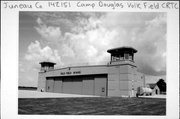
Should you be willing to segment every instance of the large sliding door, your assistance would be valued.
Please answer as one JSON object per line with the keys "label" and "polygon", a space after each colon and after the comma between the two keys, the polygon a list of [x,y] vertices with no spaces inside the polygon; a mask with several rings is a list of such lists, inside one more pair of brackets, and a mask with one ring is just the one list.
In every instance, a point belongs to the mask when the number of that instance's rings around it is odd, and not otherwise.
{"label": "large sliding door", "polygon": [[52,78],[47,78],[46,83],[46,92],[53,92],[54,90],[54,79]]}
{"label": "large sliding door", "polygon": [[47,78],[46,83],[46,91],[49,92],[61,93],[76,94],[90,95],[107,96],[107,76],[102,75],[98,75],[96,76],[81,76],[57,77]]}
{"label": "large sliding door", "polygon": [[60,78],[55,78],[54,83],[54,92],[57,93],[62,93],[63,92],[62,89],[62,79]]}
{"label": "large sliding door", "polygon": [[83,89],[83,95],[94,95],[94,79],[90,77],[86,77],[88,78],[84,78],[83,81],[83,86],[82,91]]}
{"label": "large sliding door", "polygon": [[96,77],[95,80],[95,95],[104,96],[108,95],[107,94],[107,78],[105,77]]}
{"label": "large sliding door", "polygon": [[75,94],[82,94],[82,79],[77,77],[78,78],[73,78],[72,85],[72,93]]}
{"label": "large sliding door", "polygon": [[64,78],[63,81],[63,93],[67,93],[71,94],[72,92],[72,79],[68,78]]}
{"label": "large sliding door", "polygon": [[68,78],[64,78],[62,83],[63,93],[78,94],[82,94],[82,79],[78,77],[66,77]]}

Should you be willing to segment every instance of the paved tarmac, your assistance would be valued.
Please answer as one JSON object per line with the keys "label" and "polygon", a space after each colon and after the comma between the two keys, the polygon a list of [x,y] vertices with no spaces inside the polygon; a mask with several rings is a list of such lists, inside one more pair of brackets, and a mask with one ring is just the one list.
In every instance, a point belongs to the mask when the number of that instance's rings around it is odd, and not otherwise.
{"label": "paved tarmac", "polygon": [[89,95],[85,95],[71,94],[57,93],[43,92],[34,91],[26,90],[20,90],[18,91],[19,95],[18,93],[18,98],[66,98],[70,97],[68,98],[77,97],[97,97],[99,96]]}
{"label": "paved tarmac", "polygon": [[140,96],[138,97],[149,98],[166,98],[166,95],[154,95],[150,96]]}
{"label": "paved tarmac", "polygon": [[[65,98],[80,97],[100,97],[98,96],[90,95],[86,95],[70,94],[58,93],[42,92],[27,90],[19,90],[18,95],[19,98]],[[138,97],[147,98],[166,98],[166,95],[154,95],[150,96],[140,96]]]}

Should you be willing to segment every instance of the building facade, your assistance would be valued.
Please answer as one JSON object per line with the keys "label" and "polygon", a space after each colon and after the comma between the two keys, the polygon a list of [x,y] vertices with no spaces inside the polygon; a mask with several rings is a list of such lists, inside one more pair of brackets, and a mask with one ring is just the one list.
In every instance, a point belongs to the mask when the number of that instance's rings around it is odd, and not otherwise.
{"label": "building facade", "polygon": [[39,72],[38,83],[38,91],[52,92],[56,93],[60,93],[79,94],[86,95],[109,96],[125,96],[132,97],[136,96],[137,88],[137,87],[144,86],[145,84],[145,76],[137,71],[137,67],[134,61],[134,55],[137,51],[136,49],[129,47],[121,47],[119,48],[109,49],[107,52],[111,54],[111,58],[110,62],[106,65],[102,65],[80,66],[76,66],[57,69],[54,69],[54,67],[55,63],[49,62],[41,62],[41,71]]}

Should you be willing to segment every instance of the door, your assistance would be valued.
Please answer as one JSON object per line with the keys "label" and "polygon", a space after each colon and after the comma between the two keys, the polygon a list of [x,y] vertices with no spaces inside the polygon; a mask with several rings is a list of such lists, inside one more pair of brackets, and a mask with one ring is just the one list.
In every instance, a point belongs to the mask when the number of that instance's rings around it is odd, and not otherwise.
{"label": "door", "polygon": [[60,78],[56,78],[54,81],[54,92],[57,93],[62,93],[62,79]]}
{"label": "door", "polygon": [[106,88],[107,82],[107,78],[103,77],[96,77],[95,80],[95,95],[104,96],[108,95],[107,94],[107,86]]}
{"label": "door", "polygon": [[79,77],[75,78],[73,78],[72,85],[72,93],[75,94],[82,94],[82,79]]}
{"label": "door", "polygon": [[89,77],[87,78],[83,78],[83,88],[82,89],[83,95],[94,95],[94,79]]}
{"label": "door", "polygon": [[53,92],[54,86],[54,79],[52,78],[47,78],[46,83],[46,92]]}
{"label": "door", "polygon": [[72,80],[69,78],[64,78],[63,81],[62,85],[63,83],[63,93],[67,93],[71,94],[72,92]]}

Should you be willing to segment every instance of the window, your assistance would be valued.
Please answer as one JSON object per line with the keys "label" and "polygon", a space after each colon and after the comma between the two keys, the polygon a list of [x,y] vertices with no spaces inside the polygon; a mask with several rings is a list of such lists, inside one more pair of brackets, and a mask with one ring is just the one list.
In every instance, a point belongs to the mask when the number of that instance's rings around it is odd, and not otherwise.
{"label": "window", "polygon": [[124,60],[124,57],[122,53],[120,56],[120,60]]}
{"label": "window", "polygon": [[120,59],[120,57],[118,56],[112,56],[112,61],[119,61]]}
{"label": "window", "polygon": [[116,61],[119,61],[121,59],[118,57],[116,57]]}
{"label": "window", "polygon": [[124,60],[124,57],[120,57],[120,60]]}
{"label": "window", "polygon": [[130,55],[129,53],[129,60],[133,60],[132,57],[131,53]]}
{"label": "window", "polygon": [[112,61],[115,61],[115,57],[113,55],[112,57]]}
{"label": "window", "polygon": [[126,54],[124,54],[125,59],[129,59],[129,54],[124,53]]}

